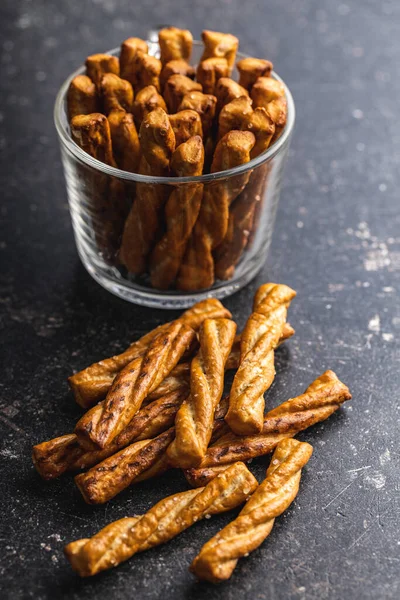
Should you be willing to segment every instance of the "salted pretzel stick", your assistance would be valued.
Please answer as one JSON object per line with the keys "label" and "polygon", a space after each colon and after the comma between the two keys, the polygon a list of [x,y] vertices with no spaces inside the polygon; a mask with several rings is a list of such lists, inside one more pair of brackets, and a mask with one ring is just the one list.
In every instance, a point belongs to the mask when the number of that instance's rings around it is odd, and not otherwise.
{"label": "salted pretzel stick", "polygon": [[125,518],[110,524],[92,538],[75,541],[67,545],[64,551],[74,570],[81,576],[90,576],[123,562],[138,552],[154,547],[171,539],[202,518],[229,510],[243,503],[257,487],[257,481],[244,464],[239,462],[233,465],[203,488],[182,492],[163,499],[141,517]]}
{"label": "salted pretzel stick", "polygon": [[147,55],[148,49],[147,43],[143,40],[139,38],[132,37],[124,41],[121,46],[120,57],[120,74],[121,78],[128,80],[131,84],[134,79],[133,73],[134,69],[134,59],[138,51],[140,51]]}
{"label": "salted pretzel stick", "polygon": [[254,107],[262,107],[266,108],[269,103],[277,98],[285,96],[285,89],[282,83],[270,77],[259,77],[251,88],[251,99],[252,97]]}
{"label": "salted pretzel stick", "polygon": [[111,166],[116,166],[112,151],[111,137],[109,124],[106,116],[100,113],[91,113],[93,114],[79,115],[75,116],[71,122],[71,133],[74,140],[82,149],[93,157]]}
{"label": "salted pretzel stick", "polygon": [[201,59],[201,61],[214,57],[219,58],[226,58],[230,71],[233,68],[239,43],[239,41],[234,35],[207,30],[202,31],[202,38],[204,45],[204,50]]}
{"label": "salted pretzel stick", "polygon": [[239,558],[246,556],[260,546],[269,535],[272,530],[276,518],[286,511],[298,494],[302,469],[307,464],[314,450],[310,444],[291,439],[280,441],[275,450],[271,462],[267,470],[267,477],[257,488],[236,519],[230,523],[204,545],[192,563],[190,570],[200,579],[215,583],[229,579],[235,568]]}
{"label": "salted pretzel stick", "polygon": [[[195,110],[182,110],[184,111],[179,111],[175,114],[169,115],[169,119],[175,135],[176,143],[176,148],[187,141],[194,136],[198,136],[203,137],[202,125],[200,116]],[[174,171],[174,170],[171,164],[171,170]]]}
{"label": "salted pretzel stick", "polygon": [[199,114],[202,122],[203,135],[204,139],[207,139],[211,130],[215,114],[217,101],[216,97],[210,94],[206,94],[199,91],[194,91],[187,94],[183,98],[177,110],[180,111],[189,109],[194,110]]}
{"label": "salted pretzel stick", "polygon": [[85,75],[77,75],[71,82],[67,94],[67,111],[69,120],[78,115],[96,113],[99,107],[97,94],[95,85],[89,77]]}
{"label": "salted pretzel stick", "polygon": [[233,321],[227,319],[205,320],[200,330],[200,350],[191,363],[190,397],[184,401],[177,413],[175,421],[176,437],[174,441],[168,449],[168,457],[173,465],[185,468],[198,466],[205,453],[211,437],[215,410],[222,396],[224,381],[225,364],[229,355],[234,339],[237,327]]}
{"label": "salted pretzel stick", "polygon": [[173,60],[182,59],[186,61],[190,59],[192,50],[193,38],[191,32],[188,30],[179,29],[175,27],[167,27],[159,30],[160,59],[163,64]]}
{"label": "salted pretzel stick", "polygon": [[202,92],[202,87],[200,83],[194,81],[188,77],[180,74],[171,75],[166,82],[164,88],[164,98],[170,113],[176,113],[185,95],[195,92]]}
{"label": "salted pretzel stick", "polygon": [[114,154],[119,168],[126,171],[133,172],[137,172],[140,156],[140,146],[139,139],[132,114],[128,113],[123,109],[112,109],[108,116]]}
{"label": "salted pretzel stick", "polygon": [[253,113],[252,102],[248,96],[242,96],[234,99],[223,107],[219,115],[218,122],[218,139],[220,139],[230,131],[233,130],[242,130],[247,117]]}
{"label": "salted pretzel stick", "polygon": [[[169,191],[162,184],[138,183],[136,187],[136,196],[131,210],[125,224],[119,256],[122,262],[127,268],[130,273],[141,274],[146,270],[146,261],[158,237],[162,223],[162,211]],[[156,108],[147,115],[140,126],[140,140],[143,157],[141,163],[141,172],[148,175],[161,176],[168,175],[171,156],[175,149],[175,136],[167,115],[162,108]]]}
{"label": "salted pretzel stick", "polygon": [[197,68],[196,77],[197,81],[202,85],[204,94],[214,94],[217,82],[222,77],[229,77],[231,70],[226,59],[222,57],[211,57],[200,62]]}
{"label": "salted pretzel stick", "polygon": [[96,86],[97,89],[100,89],[101,81],[103,77],[106,73],[113,73],[119,76],[120,72],[119,61],[118,57],[113,56],[106,54],[93,54],[95,55],[88,56],[85,63],[87,75],[93,82]]}
{"label": "salted pretzel stick", "polygon": [[128,81],[121,78],[113,73],[107,73],[101,78],[100,90],[104,108],[106,114],[108,114],[115,109],[123,110],[130,112],[131,110],[134,96],[132,86]]}
{"label": "salted pretzel stick", "polygon": [[193,341],[195,337],[195,331],[180,321],[176,321],[151,341],[145,354],[133,360],[116,377],[104,402],[90,409],[78,422],[75,428],[80,444],[88,449],[106,448],[113,440],[126,426],[139,409],[147,395],[156,389],[177,364],[184,353]]}
{"label": "salted pretzel stick", "polygon": [[164,99],[152,84],[141,89],[136,95],[133,104],[132,111],[137,125],[139,128],[143,120],[148,114],[150,112],[156,108],[162,108],[165,112],[167,109]]}
{"label": "salted pretzel stick", "polygon": [[264,410],[265,405],[264,394],[271,386],[275,377],[274,356],[274,351],[278,344],[281,337],[291,300],[296,296],[296,292],[286,285],[274,284],[264,284],[259,290],[256,297],[257,301],[241,335],[241,352],[240,363],[231,387],[229,409],[225,418],[232,431],[239,435],[248,435],[260,432],[263,426]]}
{"label": "salted pretzel stick", "polygon": [[[175,187],[168,200],[165,209],[166,233],[154,249],[151,257],[150,268],[152,286],[162,289],[167,289],[175,279],[186,249],[187,243],[199,213],[203,191],[203,184],[189,183]],[[174,173],[180,177],[202,175],[204,160],[204,147],[200,136],[195,136],[178,146],[172,157],[171,166]],[[197,113],[193,111],[181,111],[193,113],[200,119]]]}
{"label": "salted pretzel stick", "polygon": [[[68,378],[68,382],[73,391],[76,402],[84,408],[88,408],[104,398],[108,392],[117,374],[130,362],[145,352],[150,342],[161,332],[165,332],[172,322],[168,322],[157,327],[134,342],[122,353],[95,363]],[[178,320],[186,324],[197,332],[205,318],[232,317],[231,313],[216,299],[207,299],[195,304],[181,315]]]}
{"label": "salted pretzel stick", "polygon": [[[242,190],[248,181],[249,174],[240,175],[226,180],[221,180],[205,185],[201,207],[198,219],[194,228],[178,275],[177,284],[178,289],[187,291],[198,290],[210,287],[214,281],[214,263],[212,252],[223,240],[227,231],[229,216],[229,206]],[[211,171],[216,172],[226,170],[250,161],[250,154],[255,142],[255,137],[251,132],[231,131],[220,140],[215,151]]]}
{"label": "salted pretzel stick", "polygon": [[244,97],[249,97],[249,92],[235,81],[229,78],[225,77],[221,77],[217,82],[215,88],[215,95],[217,98],[217,113],[219,113],[225,105],[229,103],[233,100],[237,98]]}
{"label": "salted pretzel stick", "polygon": [[239,72],[239,84],[249,91],[259,77],[269,77],[273,68],[273,64],[267,60],[248,57],[237,62],[236,66]]}
{"label": "salted pretzel stick", "polygon": [[272,101],[267,104],[266,110],[268,114],[271,118],[274,123],[275,127],[275,132],[273,137],[271,143],[273,143],[279,138],[283,131],[286,124],[287,118],[287,103],[286,98],[282,96]]}

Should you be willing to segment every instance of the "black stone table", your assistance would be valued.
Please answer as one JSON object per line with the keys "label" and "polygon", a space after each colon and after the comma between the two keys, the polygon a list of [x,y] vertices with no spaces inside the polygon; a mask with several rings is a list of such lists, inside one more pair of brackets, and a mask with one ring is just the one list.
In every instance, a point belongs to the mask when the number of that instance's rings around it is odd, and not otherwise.
{"label": "black stone table", "polygon": [[[1,504],[0,597],[9,599],[186,599],[372,600],[400,598],[399,493],[399,406],[400,162],[399,100],[400,4],[397,0],[300,0],[158,1],[2,0],[0,8],[1,56],[1,203],[1,286],[2,340],[0,420],[1,436]],[[301,392],[320,373],[330,367],[351,387],[354,400],[328,421],[298,436],[314,444],[315,452],[304,473],[299,496],[260,549],[241,561],[230,582],[216,587],[197,583],[186,569],[202,544],[232,517],[228,514],[199,523],[165,546],[143,553],[116,569],[89,580],[78,580],[63,557],[63,543],[93,534],[110,521],[143,511],[166,495],[186,488],[184,478],[175,473],[130,489],[108,504],[97,509],[85,505],[69,476],[47,485],[35,474],[29,455],[32,444],[69,430],[80,413],[67,389],[66,376],[94,361],[124,348],[130,341],[176,313],[137,307],[115,298],[92,281],[79,262],[74,245],[52,112],[56,90],[68,74],[89,54],[111,48],[130,35],[144,36],[149,26],[159,23],[186,25],[198,37],[203,26],[238,34],[243,51],[271,59],[293,92],[297,107],[297,125],[287,168],[270,257],[260,277],[225,303],[243,326],[255,288],[264,281],[286,282],[299,292],[289,314],[297,335],[278,352],[277,378],[267,399],[271,406]],[[261,479],[268,460],[264,458],[252,462],[255,475]]]}

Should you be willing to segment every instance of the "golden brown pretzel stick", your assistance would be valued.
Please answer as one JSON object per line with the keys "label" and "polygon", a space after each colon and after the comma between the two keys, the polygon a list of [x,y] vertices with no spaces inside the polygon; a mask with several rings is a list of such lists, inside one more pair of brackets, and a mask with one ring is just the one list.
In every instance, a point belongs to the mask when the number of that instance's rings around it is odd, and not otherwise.
{"label": "golden brown pretzel stick", "polygon": [[107,73],[101,78],[100,90],[104,108],[106,115],[115,109],[122,109],[128,112],[132,111],[131,110],[134,96],[132,86],[129,82],[112,73]]}
{"label": "golden brown pretzel stick", "polygon": [[71,122],[71,133],[74,140],[82,149],[93,157],[111,166],[116,166],[112,151],[111,137],[109,124],[106,116],[100,113],[93,113],[85,115],[78,115],[73,118]]}
{"label": "golden brown pretzel stick", "polygon": [[225,418],[232,431],[239,435],[247,435],[260,432],[263,426],[264,410],[265,405],[264,394],[271,386],[275,376],[274,357],[274,351],[278,344],[281,337],[287,314],[287,309],[290,305],[291,300],[296,296],[296,292],[286,285],[274,284],[264,284],[257,294],[257,299],[263,298],[255,306],[253,312],[247,321],[241,336],[241,352],[240,363],[231,387],[229,409]]}
{"label": "golden brown pretzel stick", "polygon": [[168,449],[168,457],[174,466],[186,468],[197,466],[203,457],[211,438],[215,411],[223,392],[225,366],[233,343],[236,331],[236,325],[233,321],[226,319],[218,319],[216,320],[205,320],[200,330],[200,349],[197,355],[193,360],[191,365],[190,396],[183,403],[177,413],[175,421],[176,437]]}
{"label": "golden brown pretzel stick", "polygon": [[211,57],[200,62],[197,68],[196,77],[197,81],[202,85],[204,94],[214,94],[216,85],[218,81],[221,77],[229,77],[230,72],[231,70],[226,59],[217,57]]}
{"label": "golden brown pretzel stick", "polygon": [[254,84],[251,90],[251,98],[252,98],[254,107],[262,107],[267,108],[268,103],[269,103],[275,99],[285,96],[285,89],[282,83],[270,77],[259,77]]}
{"label": "golden brown pretzel stick", "polygon": [[286,124],[287,118],[287,103],[286,98],[282,96],[268,103],[266,109],[267,112],[271,118],[275,125],[275,133],[272,139],[273,144],[281,135]]}
{"label": "golden brown pretzel stick", "polygon": [[96,113],[99,107],[98,99],[95,85],[89,77],[85,75],[77,75],[71,82],[67,94],[67,105],[68,117],[70,121],[77,115]]}
{"label": "golden brown pretzel stick", "polygon": [[[162,224],[163,208],[169,191],[162,184],[137,183],[136,188],[136,196],[131,210],[125,224],[119,256],[122,262],[131,273],[140,274],[146,270],[146,261],[159,235]],[[140,140],[143,157],[141,163],[141,173],[148,175],[161,176],[168,175],[171,156],[175,148],[175,136],[167,115],[163,109],[157,108],[147,114],[140,127]]]}
{"label": "golden brown pretzel stick", "polygon": [[235,81],[229,78],[223,77],[218,80],[215,89],[215,95],[217,98],[217,113],[219,113],[225,105],[229,103],[236,98],[245,97],[249,97],[249,92]]}
{"label": "golden brown pretzel stick", "polygon": [[246,117],[250,116],[253,112],[251,99],[247,96],[240,96],[242,97],[236,98],[224,106],[219,114],[218,123],[218,139],[220,139],[230,131],[244,129],[243,124],[247,121]]}
{"label": "golden brown pretzel stick", "polygon": [[108,116],[114,154],[118,167],[123,170],[131,172],[137,172],[140,156],[140,146],[139,139],[132,114],[128,113],[123,109],[112,109]]}
{"label": "golden brown pretzel stick", "polygon": [[127,39],[121,44],[120,61],[120,74],[121,78],[128,80],[132,85],[133,81],[133,73],[134,67],[133,62],[136,55],[139,50],[146,55],[148,51],[147,43],[143,40],[139,38],[132,37]]}
{"label": "golden brown pretzel stick", "polygon": [[[194,136],[200,136],[201,139],[203,135],[201,119],[198,113],[193,110],[183,110],[168,116],[175,135],[176,143],[176,148]],[[200,173],[195,173],[198,175],[202,175],[202,170]],[[172,164],[170,168],[174,171]]]}
{"label": "golden brown pretzel stick", "polygon": [[239,80],[239,84],[249,91],[259,77],[269,77],[273,69],[273,65],[270,61],[262,59],[247,57],[237,62],[236,66],[240,75]]}
{"label": "golden brown pretzel stick", "polygon": [[[178,289],[189,291],[202,289],[210,287],[214,281],[214,264],[212,252],[223,240],[227,231],[229,215],[229,206],[241,191],[247,182],[249,175],[245,174],[205,185],[202,203],[198,219],[194,228],[178,275],[177,284]],[[250,161],[250,153],[256,139],[251,132],[231,131],[220,140],[215,151],[211,171],[216,172],[231,168]]]}
{"label": "golden brown pretzel stick", "polygon": [[234,35],[207,30],[202,31],[202,38],[204,45],[204,50],[201,59],[202,62],[206,59],[214,57],[226,59],[230,70],[233,68],[239,43],[239,41]]}
{"label": "golden brown pretzel stick", "polygon": [[261,545],[272,530],[276,517],[280,516],[290,505],[298,494],[302,468],[307,464],[314,450],[310,444],[291,439],[287,439],[280,442],[275,449],[272,459],[267,471],[266,479],[260,484],[235,520],[230,523],[204,545],[192,563],[190,570],[200,579],[216,583],[229,579],[235,568],[239,558],[247,555]]}
{"label": "golden brown pretzel stick", "polygon": [[119,61],[118,57],[113,56],[106,54],[93,54],[95,55],[88,56],[85,63],[87,75],[93,82],[96,86],[97,89],[100,89],[101,81],[103,77],[106,73],[113,73],[119,76],[120,72]]}
{"label": "golden brown pretzel stick", "polygon": [[109,525],[92,538],[75,541],[65,546],[65,553],[74,570],[82,576],[90,576],[119,564],[139,552],[168,541],[202,518],[229,510],[244,502],[257,486],[257,481],[243,463],[236,463],[217,477],[206,487],[179,493],[162,500],[141,517],[125,518]]}
{"label": "golden brown pretzel stick", "polygon": [[195,79],[195,68],[189,64],[186,60],[182,59],[175,59],[167,62],[163,67],[160,77],[160,82],[162,89],[163,89],[167,80],[173,75],[179,74],[187,77],[191,79]]}
{"label": "golden brown pretzel stick", "polygon": [[[176,187],[168,199],[165,210],[166,232],[152,253],[150,266],[151,279],[153,287],[167,289],[175,279],[178,272],[186,249],[187,243],[199,213],[203,191],[203,184],[189,183]],[[204,160],[204,148],[200,136],[195,136],[178,146],[172,157],[171,168],[176,175],[180,177],[202,175]],[[189,112],[194,114],[200,119],[197,113],[193,111],[183,111],[177,115]]]}
{"label": "golden brown pretzel stick", "polygon": [[147,86],[152,85],[160,92],[160,83],[159,79],[162,67],[161,61],[155,57],[141,51],[142,50],[137,50],[130,62],[129,71],[125,78],[132,84],[135,94],[143,88]]}
{"label": "golden brown pretzel stick", "polygon": [[86,502],[90,504],[103,504],[128,487],[136,477],[149,468],[159,459],[163,456],[168,446],[174,438],[175,428],[171,427],[154,438],[135,442],[97,464],[85,473],[80,474],[75,477],[75,482]]}
{"label": "golden brown pretzel stick", "polygon": [[210,132],[215,114],[217,100],[215,96],[197,91],[188,93],[184,96],[178,108],[178,111],[189,109],[194,110],[199,114],[202,122],[203,134],[204,139],[206,139]]}
{"label": "golden brown pretzel stick", "polygon": [[133,442],[154,437],[172,425],[177,411],[182,401],[189,394],[189,387],[186,382],[181,380],[180,387],[173,390],[143,407],[139,410],[126,427],[114,440],[111,445],[103,450],[87,451],[81,447],[76,434],[67,434],[39,444],[35,445],[32,452],[32,459],[36,469],[43,478],[47,480],[53,479],[67,472],[87,469],[107,458]]}
{"label": "golden brown pretzel stick", "polygon": [[160,59],[163,64],[167,63],[172,60],[182,59],[188,61],[191,57],[193,38],[191,32],[188,30],[179,29],[175,27],[167,27],[159,30]]}
{"label": "golden brown pretzel stick", "polygon": [[154,86],[150,85],[143,88],[136,94],[133,104],[132,111],[137,125],[139,128],[143,120],[148,114],[148,113],[157,108],[161,108],[165,111],[167,111],[167,107],[163,98]]}
{"label": "golden brown pretzel stick", "polygon": [[256,157],[267,149],[271,143],[275,132],[275,125],[273,120],[265,109],[261,107],[256,107],[245,119],[242,125],[242,129],[251,131],[255,136],[256,142],[251,152],[251,159]]}
{"label": "golden brown pretzel stick", "polygon": [[[86,408],[92,406],[106,396],[117,374],[130,362],[139,356],[143,355],[153,338],[168,328],[171,323],[166,323],[157,327],[134,342],[122,353],[95,363],[75,374],[68,379],[69,384],[73,391],[77,403]],[[178,320],[185,323],[197,332],[205,318],[231,318],[231,313],[216,299],[208,299],[195,304],[181,315]]]}
{"label": "golden brown pretzel stick", "polygon": [[164,98],[170,113],[176,113],[178,110],[184,96],[196,91],[202,92],[202,87],[200,83],[195,82],[190,78],[180,74],[171,75],[166,82],[164,88]]}
{"label": "golden brown pretzel stick", "polygon": [[164,331],[151,341],[145,354],[133,360],[116,377],[104,402],[92,408],[79,420],[75,428],[76,433],[82,446],[89,449],[96,448],[106,448],[113,440],[126,426],[139,409],[145,398],[148,394],[155,390],[176,365],[195,337],[195,331],[180,321],[175,321]]}

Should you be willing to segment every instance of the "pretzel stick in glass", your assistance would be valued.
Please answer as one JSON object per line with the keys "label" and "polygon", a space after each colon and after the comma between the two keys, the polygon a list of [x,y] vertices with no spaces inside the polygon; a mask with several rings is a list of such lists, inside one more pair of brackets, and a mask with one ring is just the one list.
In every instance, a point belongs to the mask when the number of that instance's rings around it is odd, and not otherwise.
{"label": "pretzel stick in glass", "polygon": [[85,75],[77,75],[71,82],[67,94],[67,110],[69,120],[78,115],[85,115],[98,112],[99,106],[99,102],[95,85],[89,77]]}
{"label": "pretzel stick in glass", "polygon": [[102,77],[107,73],[112,73],[119,76],[120,72],[119,60],[118,57],[107,54],[93,54],[95,55],[88,56],[85,63],[87,76],[92,80],[98,90],[100,89]]}
{"label": "pretzel stick in glass", "polygon": [[186,61],[190,59],[192,51],[193,39],[191,32],[188,30],[179,29],[175,27],[167,27],[160,30],[158,35],[160,48],[160,58],[162,63],[165,64],[173,60],[182,59]]}

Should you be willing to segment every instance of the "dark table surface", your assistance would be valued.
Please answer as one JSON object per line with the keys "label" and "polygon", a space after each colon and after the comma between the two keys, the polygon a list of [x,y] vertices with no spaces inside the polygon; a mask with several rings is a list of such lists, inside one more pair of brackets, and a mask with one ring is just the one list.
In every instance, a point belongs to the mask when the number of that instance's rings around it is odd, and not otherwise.
{"label": "dark table surface", "polygon": [[[400,130],[398,125],[400,26],[399,1],[270,0],[176,2],[97,0],[90,1],[2,0],[0,8],[1,58],[1,279],[2,339],[0,424],[1,432],[1,597],[91,599],[115,598],[234,599],[367,599],[399,598],[399,462],[398,427],[400,355],[399,344],[400,222],[399,199]],[[243,326],[255,288],[263,281],[287,282],[299,292],[289,314],[297,334],[278,354],[278,374],[268,400],[273,405],[301,392],[319,373],[331,367],[352,388],[353,401],[326,422],[299,436],[313,444],[315,451],[302,479],[300,494],[262,547],[241,561],[230,582],[217,587],[197,583],[186,569],[203,543],[231,518],[227,514],[199,524],[164,546],[142,554],[114,570],[90,580],[78,580],[63,557],[63,543],[93,534],[111,520],[143,511],[169,493],[185,489],[184,478],[176,474],[130,489],[102,508],[86,507],[70,477],[46,485],[35,473],[30,460],[30,445],[70,430],[79,414],[65,383],[68,374],[123,348],[133,339],[176,313],[133,306],[110,295],[87,276],[75,252],[52,113],[56,91],[64,79],[89,54],[113,47],[131,35],[145,36],[148,26],[160,23],[186,25],[198,37],[203,26],[237,34],[244,52],[270,58],[293,92],[297,107],[297,125],[287,168],[270,257],[258,279],[225,302]],[[268,461],[260,459],[251,464],[260,479]]]}

